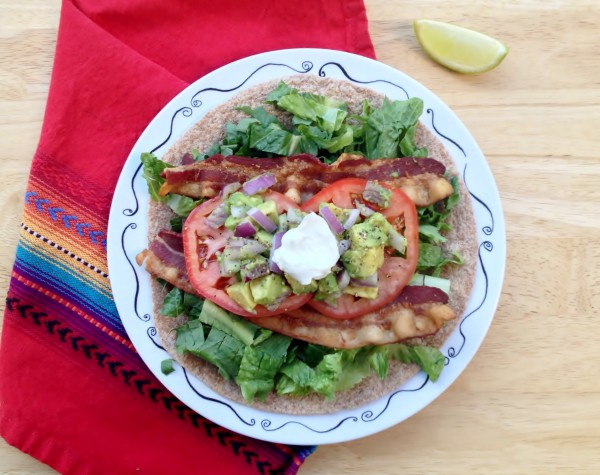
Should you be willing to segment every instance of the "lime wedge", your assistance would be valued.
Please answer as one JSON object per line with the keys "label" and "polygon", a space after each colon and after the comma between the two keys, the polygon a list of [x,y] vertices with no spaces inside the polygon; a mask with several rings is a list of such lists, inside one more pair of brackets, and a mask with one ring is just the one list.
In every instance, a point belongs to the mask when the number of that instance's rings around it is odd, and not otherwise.
{"label": "lime wedge", "polygon": [[492,69],[501,63],[508,52],[508,48],[502,43],[496,39],[476,31],[443,22],[423,19],[416,19],[413,25],[416,36],[420,44],[425,51],[433,60],[450,69],[462,73],[481,73]]}

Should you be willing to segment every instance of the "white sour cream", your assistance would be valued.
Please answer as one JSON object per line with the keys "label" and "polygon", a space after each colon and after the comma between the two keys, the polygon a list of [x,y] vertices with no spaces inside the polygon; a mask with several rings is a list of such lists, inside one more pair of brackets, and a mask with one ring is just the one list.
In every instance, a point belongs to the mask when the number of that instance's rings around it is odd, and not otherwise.
{"label": "white sour cream", "polygon": [[340,257],[336,238],[326,221],[321,216],[311,213],[304,217],[299,226],[286,232],[282,238],[281,246],[274,251],[272,258],[282,271],[289,275],[303,285],[309,285],[312,279],[321,279],[328,275]]}

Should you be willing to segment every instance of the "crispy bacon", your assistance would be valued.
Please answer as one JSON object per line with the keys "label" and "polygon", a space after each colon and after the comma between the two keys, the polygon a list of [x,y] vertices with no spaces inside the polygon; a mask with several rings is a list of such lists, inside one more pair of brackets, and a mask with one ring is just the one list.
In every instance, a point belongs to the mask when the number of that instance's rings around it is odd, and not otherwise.
{"label": "crispy bacon", "polygon": [[[407,285],[399,298],[393,303],[377,311],[352,319],[345,320],[330,318],[320,314],[307,306],[291,312],[271,317],[254,318],[255,323],[263,327],[294,338],[336,348],[356,348],[368,345],[379,345],[397,342],[412,338],[433,335],[440,329],[445,322],[454,319],[454,312],[439,296],[439,289],[420,286],[415,289]],[[425,297],[416,302],[410,301],[411,296]]]}
{"label": "crispy bacon", "polygon": [[[370,345],[391,343],[413,338],[435,334],[445,322],[454,318],[454,312],[448,305],[448,296],[440,289],[424,286],[407,286],[396,300],[389,306],[363,316],[348,320],[327,317],[306,306],[291,312],[271,317],[262,317],[254,319],[257,324],[263,327],[291,337],[336,348],[354,348]],[[139,265],[145,262],[146,268],[154,277],[159,277],[186,292],[197,295],[188,278],[183,259],[183,248],[180,234],[169,231],[162,231],[146,250],[142,251],[136,258]]]}
{"label": "crispy bacon", "polygon": [[445,172],[445,166],[436,160],[429,158],[416,159],[409,157],[369,160],[357,155],[342,154],[337,161],[330,165],[323,164],[316,156],[301,154],[289,157],[260,158],[214,155],[205,160],[163,170],[163,176],[166,180],[160,191],[161,195],[176,193],[196,198],[216,196],[226,184],[236,182],[242,183],[265,172],[273,173],[277,180],[274,190],[285,194],[297,202],[302,202],[328,185],[343,178],[356,177],[388,183],[405,191],[413,200],[417,206],[427,206],[450,195],[453,190],[451,184],[442,176]]}
{"label": "crispy bacon", "polygon": [[161,278],[176,287],[188,293],[195,294],[195,291],[188,278],[183,251],[183,242],[180,234],[172,231],[164,230],[159,232],[157,238],[151,242],[148,248],[139,253],[136,257],[136,262],[141,266],[145,263],[146,270],[155,277]]}

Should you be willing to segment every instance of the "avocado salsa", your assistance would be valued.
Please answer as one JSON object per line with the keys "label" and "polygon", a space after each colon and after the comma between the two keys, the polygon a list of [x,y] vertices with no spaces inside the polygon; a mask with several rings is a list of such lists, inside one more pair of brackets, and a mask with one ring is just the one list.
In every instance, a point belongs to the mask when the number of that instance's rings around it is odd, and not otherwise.
{"label": "avocado salsa", "polygon": [[[281,211],[269,194],[269,186],[261,186],[249,193],[246,186],[231,183],[219,206],[206,218],[213,227],[227,229],[231,235],[217,255],[218,269],[228,296],[247,312],[254,313],[258,305],[274,310],[291,296],[307,296],[334,308],[343,294],[374,301],[381,291],[377,275],[388,256],[407,256],[407,240],[381,213],[390,206],[391,190],[370,180],[351,206],[342,208],[327,202],[318,203],[318,211],[309,213],[296,208]],[[195,355],[215,365],[222,377],[237,382],[245,400],[263,399],[272,391],[279,395],[305,395],[314,392],[333,399],[336,392],[351,388],[372,372],[384,379],[391,359],[416,364],[435,382],[444,366],[444,357],[436,348],[398,343],[352,349],[335,349],[297,340],[265,330],[252,321],[229,312],[211,302],[186,293],[165,283],[168,291],[160,313],[168,317],[187,316],[187,321],[177,329],[177,353]],[[328,163],[342,152],[359,152],[368,158],[427,155],[414,145],[414,131],[423,103],[415,97],[407,101],[385,101],[378,109],[365,102],[361,116],[348,116],[344,104],[324,97],[299,92],[282,82],[267,98],[268,102],[292,115],[292,130],[287,130],[263,108],[241,108],[249,117],[237,124],[228,124],[224,140],[216,144],[205,155],[192,150],[195,159],[200,160],[213,153],[225,153],[253,156],[289,155],[298,151],[313,153]],[[278,266],[277,252],[288,235],[299,228],[309,215],[314,215],[325,222],[334,237],[337,251],[335,262],[325,275],[302,282]],[[440,246],[448,229],[447,218],[459,199],[456,178],[450,177],[455,192],[442,202],[418,209],[418,258],[414,280],[449,292],[449,282],[438,277],[446,264],[463,264],[459,254],[444,255]],[[203,202],[179,195],[160,196],[161,173],[167,165],[151,154],[142,154],[143,172],[152,198],[169,206],[178,217],[172,220],[173,230],[180,231],[188,215]],[[385,129],[386,117],[402,116],[407,123],[389,120],[393,131]],[[258,182],[269,182],[269,177],[261,176]]]}
{"label": "avocado salsa", "polygon": [[[331,203],[319,204],[320,213],[329,219],[328,223],[337,245],[335,263],[325,276],[302,283],[286,272],[282,272],[272,258],[277,251],[288,232],[299,227],[308,213],[296,210],[292,213],[278,213],[276,201],[265,199],[260,192],[250,195],[237,191],[224,198],[222,207],[217,208],[207,219],[219,213],[220,219],[214,221],[216,225],[222,225],[235,234],[228,239],[223,251],[216,253],[221,276],[233,278],[226,288],[227,294],[245,310],[253,313],[257,304],[274,308],[289,294],[314,294],[315,299],[326,301],[330,306],[336,306],[336,300],[343,293],[374,300],[378,293],[377,272],[384,263],[384,251],[403,253],[406,247],[406,239],[398,233],[382,214],[362,203],[361,209],[343,209]],[[389,190],[373,182],[368,182],[361,198],[366,201],[375,189],[381,196],[379,209],[386,209],[392,194]]]}

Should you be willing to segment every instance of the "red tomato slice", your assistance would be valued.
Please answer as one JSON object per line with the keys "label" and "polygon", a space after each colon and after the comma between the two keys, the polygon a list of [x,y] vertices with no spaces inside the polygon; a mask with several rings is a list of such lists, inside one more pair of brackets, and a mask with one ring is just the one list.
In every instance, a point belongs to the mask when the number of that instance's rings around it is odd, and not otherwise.
{"label": "red tomato slice", "polygon": [[[218,196],[203,203],[192,211],[186,220],[183,229],[183,238],[184,252],[188,277],[195,290],[202,296],[223,308],[241,316],[250,317],[258,317],[275,315],[296,309],[304,304],[311,298],[311,294],[297,295],[293,294],[285,299],[275,310],[270,310],[261,305],[257,305],[254,313],[247,311],[238,304],[226,294],[225,287],[229,284],[230,278],[220,276],[216,253],[224,248],[228,238],[233,236],[233,232],[223,227],[215,229],[206,224],[206,219],[215,208],[222,202],[222,198]],[[264,194],[264,200],[272,200],[276,202],[279,214],[291,208],[300,208],[297,204],[282,194],[270,191]]]}
{"label": "red tomato slice", "polygon": [[[348,294],[344,294],[338,299],[335,307],[322,301],[311,300],[308,304],[321,313],[330,317],[342,319],[351,319],[379,309],[387,305],[398,297],[411,278],[415,271],[418,258],[418,215],[413,201],[401,190],[387,187],[393,191],[389,207],[379,210],[388,220],[407,240],[407,247],[406,258],[386,255],[384,263],[378,272],[379,286],[378,295],[375,299],[357,298]],[[367,181],[359,178],[349,178],[337,181],[315,195],[302,206],[302,210],[306,212],[318,212],[319,205],[324,202],[333,204],[339,207],[348,209],[355,208],[354,199],[362,200],[362,193],[365,188]]]}

